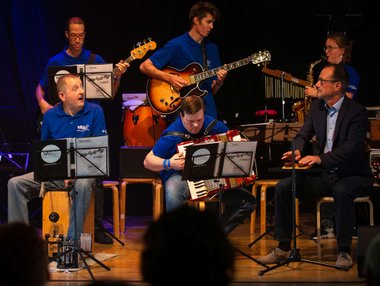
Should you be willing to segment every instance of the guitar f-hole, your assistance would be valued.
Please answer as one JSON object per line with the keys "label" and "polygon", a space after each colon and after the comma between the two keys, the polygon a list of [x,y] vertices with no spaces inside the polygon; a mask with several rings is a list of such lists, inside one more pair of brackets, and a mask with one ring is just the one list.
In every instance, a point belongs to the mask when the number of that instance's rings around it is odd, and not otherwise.
{"label": "guitar f-hole", "polygon": [[133,115],[132,118],[133,124],[136,125],[139,119],[139,116],[137,115]]}

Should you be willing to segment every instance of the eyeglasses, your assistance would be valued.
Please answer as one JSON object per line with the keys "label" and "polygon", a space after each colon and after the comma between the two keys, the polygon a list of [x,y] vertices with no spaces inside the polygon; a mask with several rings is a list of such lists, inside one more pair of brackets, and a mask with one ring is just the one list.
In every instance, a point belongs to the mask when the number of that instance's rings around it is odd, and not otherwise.
{"label": "eyeglasses", "polygon": [[321,84],[322,87],[325,83],[330,82],[328,83],[340,82],[337,80],[330,80],[326,79],[318,78],[318,80]]}
{"label": "eyeglasses", "polygon": [[325,45],[324,50],[332,50],[340,48],[340,47],[326,46]]}
{"label": "eyeglasses", "polygon": [[78,38],[79,39],[83,39],[85,37],[85,33],[78,34],[70,33],[69,32],[69,37],[70,39],[74,39]]}

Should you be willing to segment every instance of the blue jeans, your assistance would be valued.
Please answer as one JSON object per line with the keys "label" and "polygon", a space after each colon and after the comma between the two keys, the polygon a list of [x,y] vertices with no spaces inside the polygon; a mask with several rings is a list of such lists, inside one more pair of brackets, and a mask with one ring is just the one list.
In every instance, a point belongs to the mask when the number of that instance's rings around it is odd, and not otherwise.
{"label": "blue jeans", "polygon": [[[39,196],[41,185],[41,183],[34,180],[34,173],[33,172],[11,178],[8,182],[8,222],[22,222],[29,223],[28,208],[28,201]],[[91,193],[95,188],[95,179],[77,179],[74,183],[71,193],[72,198],[75,190],[75,204],[71,204],[70,215],[70,221],[67,235],[67,239],[75,239],[75,233],[74,208],[76,213],[76,218],[77,238],[79,238],[80,233],[82,233],[84,229],[84,219],[90,203],[91,197]],[[64,188],[64,183],[63,179],[58,181],[50,181],[44,182],[45,190],[55,190]]]}
{"label": "blue jeans", "polygon": [[[249,217],[252,212],[256,207],[256,200],[254,196],[244,188],[236,188],[234,189],[228,190],[222,193],[222,201],[225,207],[225,211],[220,218],[223,229],[227,233],[231,232],[236,227]],[[165,187],[166,211],[170,211],[180,206],[184,205],[189,198],[190,192],[187,182],[182,180],[182,176],[179,174],[174,174],[165,182]]]}
{"label": "blue jeans", "polygon": [[[296,197],[304,198],[330,196],[334,197],[334,212],[336,223],[337,244],[339,250],[346,249],[351,249],[352,239],[352,230],[354,226],[355,208],[353,200],[358,197],[367,195],[373,183],[373,178],[356,176],[346,177],[342,179],[331,178],[326,174],[321,176],[296,175]],[[291,241],[293,229],[292,211],[292,178],[287,178],[280,181],[275,187],[275,230],[274,239],[281,241]]]}

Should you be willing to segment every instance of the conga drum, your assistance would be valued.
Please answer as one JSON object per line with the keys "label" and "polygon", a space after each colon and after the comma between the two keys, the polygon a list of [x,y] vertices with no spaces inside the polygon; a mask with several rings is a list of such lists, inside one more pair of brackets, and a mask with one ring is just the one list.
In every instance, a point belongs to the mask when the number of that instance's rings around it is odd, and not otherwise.
{"label": "conga drum", "polygon": [[166,120],[160,114],[153,110],[151,106],[147,105],[142,105],[133,110],[128,108],[125,113],[124,119],[123,128],[124,141],[126,146],[153,146],[167,126]]}

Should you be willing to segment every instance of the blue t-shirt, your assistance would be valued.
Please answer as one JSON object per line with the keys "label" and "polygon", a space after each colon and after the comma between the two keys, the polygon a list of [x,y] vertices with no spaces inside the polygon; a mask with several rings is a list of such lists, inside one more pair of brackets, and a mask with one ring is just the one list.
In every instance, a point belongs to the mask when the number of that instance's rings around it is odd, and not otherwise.
{"label": "blue t-shirt", "polygon": [[[182,133],[187,134],[194,138],[201,138],[204,133],[206,129],[214,119],[212,116],[205,115],[204,123],[202,128],[198,134],[192,134],[187,131],[183,125],[181,118],[179,117],[161,134],[163,134],[159,139],[154,146],[152,150],[154,155],[163,158],[167,159],[172,157],[177,151],[177,145],[182,142],[188,141],[179,136],[174,135],[164,136],[164,134],[170,131],[174,131]],[[223,123],[218,120],[209,133],[209,135],[224,133],[229,130],[227,126]],[[169,177],[174,173],[179,173],[182,171],[172,170],[172,169],[167,171],[165,170],[161,171],[160,174],[164,184]]]}
{"label": "blue t-shirt", "polygon": [[358,91],[359,84],[360,78],[356,70],[350,65],[346,63],[344,65],[345,69],[348,74],[349,78],[349,82],[347,90],[347,92],[353,93],[353,99],[356,99]]}
{"label": "blue t-shirt", "polygon": [[68,138],[89,137],[100,136],[107,135],[106,124],[102,107],[96,104],[88,102],[85,102],[84,108],[73,116],[66,114],[61,103],[56,105],[45,113],[41,133],[41,140]]}
{"label": "blue t-shirt", "polygon": [[[204,69],[204,61],[203,57],[202,46],[191,38],[187,32],[167,42],[165,46],[156,51],[150,58],[155,67],[161,70],[167,67],[171,67],[180,71],[184,69],[192,63],[199,63]],[[202,82],[200,89],[209,91],[207,95],[203,97],[206,105],[205,113],[217,119],[217,111],[211,88],[212,80],[217,78],[215,76]],[[221,63],[217,46],[206,39],[204,39],[206,51],[207,65],[208,70],[216,68],[221,66]]]}

